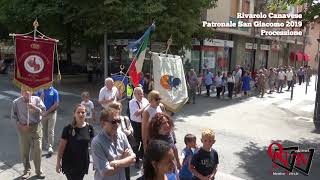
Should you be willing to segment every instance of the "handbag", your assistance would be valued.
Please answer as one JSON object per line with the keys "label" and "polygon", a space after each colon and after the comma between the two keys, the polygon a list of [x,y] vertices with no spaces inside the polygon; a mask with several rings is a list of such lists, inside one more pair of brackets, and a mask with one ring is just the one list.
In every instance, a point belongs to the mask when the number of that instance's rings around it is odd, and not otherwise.
{"label": "handbag", "polygon": [[[131,133],[131,134],[127,136],[128,141],[132,148],[133,147],[134,147],[138,145],[134,136],[133,137],[133,133]],[[125,116],[124,118],[124,122],[125,122],[126,129],[128,129],[128,120]]]}

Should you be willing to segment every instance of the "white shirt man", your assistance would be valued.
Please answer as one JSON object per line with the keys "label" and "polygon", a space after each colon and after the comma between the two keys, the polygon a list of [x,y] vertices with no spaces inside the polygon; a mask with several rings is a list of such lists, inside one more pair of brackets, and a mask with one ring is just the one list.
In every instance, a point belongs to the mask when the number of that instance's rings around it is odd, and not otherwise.
{"label": "white shirt man", "polygon": [[278,72],[278,79],[281,80],[285,80],[285,76],[286,76],[285,72],[281,70],[281,71]]}
{"label": "white shirt man", "polygon": [[290,68],[286,73],[287,81],[292,81],[293,79],[293,73]]}
{"label": "white shirt man", "polygon": [[111,102],[116,102],[119,95],[118,90],[114,85],[114,82],[112,78],[106,78],[105,82],[105,86],[102,88],[101,89],[99,93],[99,103],[106,109]]}
{"label": "white shirt man", "polygon": [[[129,107],[131,123],[132,126],[134,131],[134,135],[136,142],[139,145],[133,148],[136,155],[136,167],[139,167],[139,160],[143,158],[143,154],[144,150],[143,148],[142,133],[141,126],[142,128],[142,115],[145,109],[145,108],[149,106],[149,101],[145,98],[144,97],[144,93],[142,88],[137,86],[134,90],[134,97],[129,103]],[[139,146],[140,142],[141,144],[140,149]]]}
{"label": "white shirt man", "polygon": [[[143,91],[142,89],[138,87],[139,88],[135,88],[134,94],[134,98],[129,102],[130,115],[130,119],[135,122],[141,123],[142,121],[142,114],[143,110],[149,103],[149,101],[145,98],[143,96]],[[138,112],[141,111],[140,113]]]}

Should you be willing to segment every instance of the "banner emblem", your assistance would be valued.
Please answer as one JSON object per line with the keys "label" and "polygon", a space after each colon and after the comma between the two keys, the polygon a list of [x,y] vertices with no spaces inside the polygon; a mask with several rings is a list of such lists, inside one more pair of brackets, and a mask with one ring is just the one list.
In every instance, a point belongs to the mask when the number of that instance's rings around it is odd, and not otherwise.
{"label": "banner emblem", "polygon": [[25,60],[24,65],[25,68],[29,73],[36,74],[40,72],[44,69],[44,62],[42,58],[36,55],[32,55],[28,56]]}

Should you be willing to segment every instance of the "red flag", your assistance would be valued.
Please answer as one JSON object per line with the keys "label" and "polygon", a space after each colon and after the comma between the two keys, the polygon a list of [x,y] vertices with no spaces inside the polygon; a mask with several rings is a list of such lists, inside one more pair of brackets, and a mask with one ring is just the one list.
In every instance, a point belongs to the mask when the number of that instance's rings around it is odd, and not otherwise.
{"label": "red flag", "polygon": [[15,73],[14,82],[18,85],[22,85],[26,86],[34,91],[44,87],[47,87],[51,85],[53,81],[53,73],[54,51],[55,41],[46,39],[42,39],[25,36],[16,36],[16,50],[15,69]]}

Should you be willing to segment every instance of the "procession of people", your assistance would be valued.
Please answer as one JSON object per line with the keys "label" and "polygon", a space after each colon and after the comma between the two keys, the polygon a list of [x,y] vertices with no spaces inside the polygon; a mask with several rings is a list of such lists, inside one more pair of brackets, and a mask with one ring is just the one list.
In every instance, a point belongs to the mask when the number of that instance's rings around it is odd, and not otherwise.
{"label": "procession of people", "polygon": [[[258,70],[252,72],[241,67],[238,64],[233,71],[219,71],[215,74],[210,70],[205,70],[204,76],[202,72],[198,78],[193,68],[186,75],[189,91],[189,100],[192,99],[194,105],[196,101],[196,94],[201,95],[202,93],[202,86],[206,86],[206,94],[209,98],[213,93],[216,93],[215,97],[224,99],[226,97],[223,95],[227,94],[228,98],[226,99],[231,99],[238,96],[245,97],[250,95],[257,94],[263,98],[265,93],[272,94],[273,92],[282,93],[284,88],[287,87],[287,91],[293,88],[295,84],[299,83],[300,84],[305,82],[309,85],[312,74],[312,70],[310,66],[302,66],[296,69],[293,67],[280,66],[276,68],[270,67],[268,71],[265,67]],[[200,91],[196,92],[198,88]]]}
{"label": "procession of people", "polygon": [[[179,141],[175,136],[174,119],[161,102],[161,94],[155,90],[149,90],[149,82],[144,82],[147,87],[140,85],[132,90],[132,99],[128,101],[128,111],[123,110],[123,106],[120,102],[123,94],[115,85],[114,80],[108,76],[99,93],[98,103],[102,110],[99,114],[88,92],[81,93],[82,101],[74,107],[73,118],[68,125],[63,128],[57,151],[56,172],[65,174],[66,178],[70,180],[83,179],[88,172],[91,156],[95,174],[95,179],[113,179],[126,180],[130,179],[130,168],[142,169],[144,173],[140,179],[152,179],[157,176],[162,176],[168,179],[213,179],[219,163],[218,154],[212,147],[215,141],[214,131],[210,129],[203,130],[201,139],[204,147],[198,148],[195,141],[197,137],[191,134],[187,134],[184,139],[186,146],[180,153],[175,144]],[[21,155],[24,168],[22,179],[29,179],[31,172],[30,159],[29,155],[32,150],[36,176],[40,178],[46,178],[41,166],[42,149],[47,150],[50,155],[54,152],[54,136],[56,119],[59,114],[58,110],[60,101],[59,91],[52,86],[34,93],[26,87],[22,85],[20,97],[13,101],[11,117],[16,123],[18,131]],[[281,93],[286,85],[288,92],[298,81],[300,85],[303,81],[310,82],[311,71],[310,67],[302,67],[297,70],[291,67],[282,67],[259,70],[255,75],[237,65],[233,72],[219,72],[215,75],[208,70],[203,77],[198,77],[194,69],[187,72],[186,77],[189,93],[189,98],[195,105],[197,94],[202,95],[198,90],[199,86],[206,85],[207,95],[211,96],[212,86],[216,88],[217,98],[223,98],[226,93],[229,100],[236,96],[248,96],[252,94],[252,89],[256,90],[258,96],[263,97],[268,88],[270,94],[274,92]],[[209,164],[205,165],[201,164],[202,159],[207,157]],[[167,163],[166,169],[161,168],[160,164],[156,165],[155,163]],[[101,125],[101,130],[96,128],[97,123]],[[146,99],[144,89],[149,91]]]}

